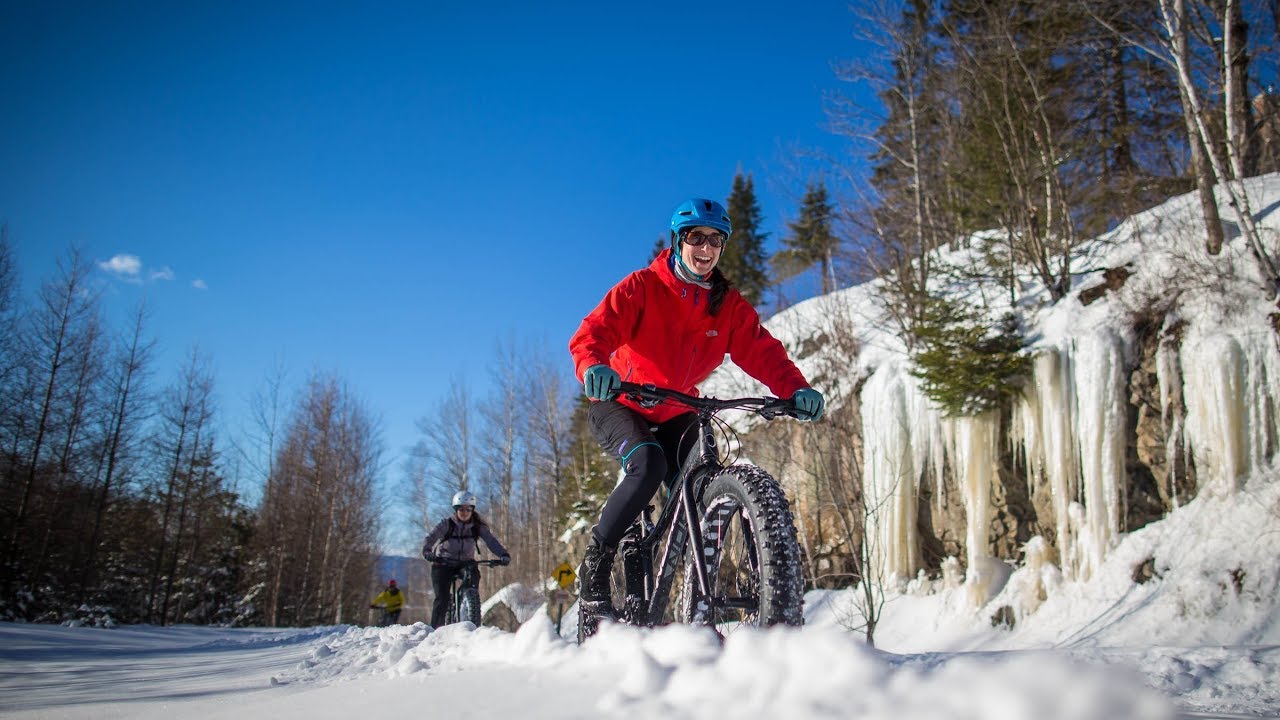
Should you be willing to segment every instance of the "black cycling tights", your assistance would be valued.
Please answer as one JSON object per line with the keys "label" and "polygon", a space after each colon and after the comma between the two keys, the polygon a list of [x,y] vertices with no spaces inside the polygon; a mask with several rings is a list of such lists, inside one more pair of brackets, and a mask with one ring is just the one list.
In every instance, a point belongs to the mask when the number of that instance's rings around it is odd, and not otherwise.
{"label": "black cycling tights", "polygon": [[677,469],[678,458],[684,458],[697,441],[696,415],[691,412],[680,415],[654,427],[636,411],[615,401],[594,402],[589,409],[588,419],[594,435],[604,450],[619,459],[624,469],[624,476],[605,502],[599,522],[592,532],[598,540],[612,546],[618,544],[627,528],[650,502],[663,481]]}

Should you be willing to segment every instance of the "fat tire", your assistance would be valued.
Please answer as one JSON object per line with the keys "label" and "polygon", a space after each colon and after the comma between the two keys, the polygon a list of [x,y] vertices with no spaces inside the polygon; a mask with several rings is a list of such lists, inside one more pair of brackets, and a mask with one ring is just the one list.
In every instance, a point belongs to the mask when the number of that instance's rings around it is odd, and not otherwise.
{"label": "fat tire", "polygon": [[[734,531],[751,535],[747,571],[759,601],[756,613],[744,613],[743,624],[763,627],[779,624],[797,626],[803,624],[803,583],[800,562],[800,551],[793,517],[785,494],[773,477],[760,468],[749,465],[734,465],[722,470],[712,478],[702,495],[699,533],[705,542],[716,542],[726,524]],[[693,551],[695,541],[691,539],[680,606],[683,621],[716,626],[718,618],[707,617],[705,609],[694,608],[693,590],[696,585]],[[718,550],[705,559],[714,594],[724,594],[719,575],[722,553]]]}
{"label": "fat tire", "polygon": [[459,596],[458,621],[467,621],[478,627],[480,626],[481,616],[481,604],[478,589],[468,587],[461,590]]}

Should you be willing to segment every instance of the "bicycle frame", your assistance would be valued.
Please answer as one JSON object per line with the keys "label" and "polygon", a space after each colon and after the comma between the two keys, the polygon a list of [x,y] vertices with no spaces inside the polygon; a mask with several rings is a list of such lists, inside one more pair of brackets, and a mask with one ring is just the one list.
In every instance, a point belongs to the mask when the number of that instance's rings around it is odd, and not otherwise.
{"label": "bicycle frame", "polygon": [[[690,408],[696,413],[697,444],[678,471],[657,521],[650,521],[651,506],[629,527],[620,547],[625,577],[624,622],[651,627],[663,621],[678,566],[682,563],[689,536],[694,536],[694,557],[705,558],[708,548],[701,533],[689,531],[699,527],[701,496],[712,477],[722,469],[715,441],[713,418],[723,409],[750,409],[768,419],[783,414],[793,414],[795,406],[789,401],[772,398],[747,398],[728,400],[695,397],[674,391],[623,382],[618,394],[628,395],[642,402],[655,404],[664,400],[673,400]],[[714,610],[719,601],[710,591],[710,581],[705,562],[694,562],[696,599]],[[657,554],[659,543],[665,538],[666,542]]]}
{"label": "bicycle frame", "polygon": [[461,571],[454,576],[451,582],[450,593],[450,602],[447,620],[449,624],[458,622],[459,609],[462,601],[461,594],[462,590],[467,587],[476,571],[475,565],[468,564],[461,566]]}
{"label": "bicycle frame", "polygon": [[496,560],[468,560],[453,563],[462,570],[452,578],[450,589],[450,602],[446,619],[446,624],[456,623],[461,619],[459,615],[462,602],[462,592],[469,587],[478,587],[478,568],[481,564],[491,567],[501,564]]}

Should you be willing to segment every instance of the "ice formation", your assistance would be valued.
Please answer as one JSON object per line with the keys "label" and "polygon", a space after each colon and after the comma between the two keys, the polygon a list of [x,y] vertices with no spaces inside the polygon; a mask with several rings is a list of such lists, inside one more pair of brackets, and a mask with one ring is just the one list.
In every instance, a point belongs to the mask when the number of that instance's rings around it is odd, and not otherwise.
{"label": "ice formation", "polygon": [[[1052,503],[1058,556],[1064,578],[1086,581],[1096,570],[1123,531],[1129,363],[1128,339],[1101,328],[1040,349],[1033,362],[1033,380],[1015,410],[1007,444],[1001,441],[996,417],[946,419],[933,409],[903,365],[888,363],[875,370],[862,391],[865,460],[874,544],[873,559],[882,578],[912,578],[922,564],[916,514],[921,483],[933,482],[943,503],[943,466],[951,468],[966,511],[967,584],[979,586],[992,552],[989,543],[991,492],[1002,446],[1020,447],[1033,491],[1047,487]],[[1272,460],[1278,452],[1277,425],[1280,402],[1280,359],[1273,336],[1215,328],[1202,336],[1190,331],[1176,351],[1163,347],[1156,358],[1167,432],[1173,443],[1184,443],[1195,462],[1202,487],[1212,485],[1230,493],[1242,477]],[[1186,402],[1185,424],[1169,403],[1177,383]],[[971,593],[975,602],[987,600],[986,591]]]}

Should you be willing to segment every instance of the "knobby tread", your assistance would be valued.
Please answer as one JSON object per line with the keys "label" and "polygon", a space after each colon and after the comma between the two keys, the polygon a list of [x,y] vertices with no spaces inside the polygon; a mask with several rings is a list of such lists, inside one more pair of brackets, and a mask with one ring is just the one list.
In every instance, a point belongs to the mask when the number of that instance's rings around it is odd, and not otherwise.
{"label": "knobby tread", "polygon": [[464,588],[460,593],[458,613],[458,617],[459,621],[468,621],[479,627],[481,619],[481,603],[478,590],[474,588]]}
{"label": "knobby tread", "polygon": [[[762,626],[780,624],[800,626],[803,622],[803,580],[800,561],[800,551],[793,517],[785,494],[774,478],[765,471],[752,465],[734,465],[720,471],[708,485],[703,495],[704,511],[699,531],[705,537],[718,520],[732,515],[723,515],[722,511],[741,512],[754,532],[754,547],[758,560],[758,572],[754,573],[758,589],[760,610],[752,623]],[[705,621],[692,606],[693,567],[688,567],[686,573],[682,609],[685,621]],[[718,555],[707,560],[709,571],[717,570],[721,559]]]}

